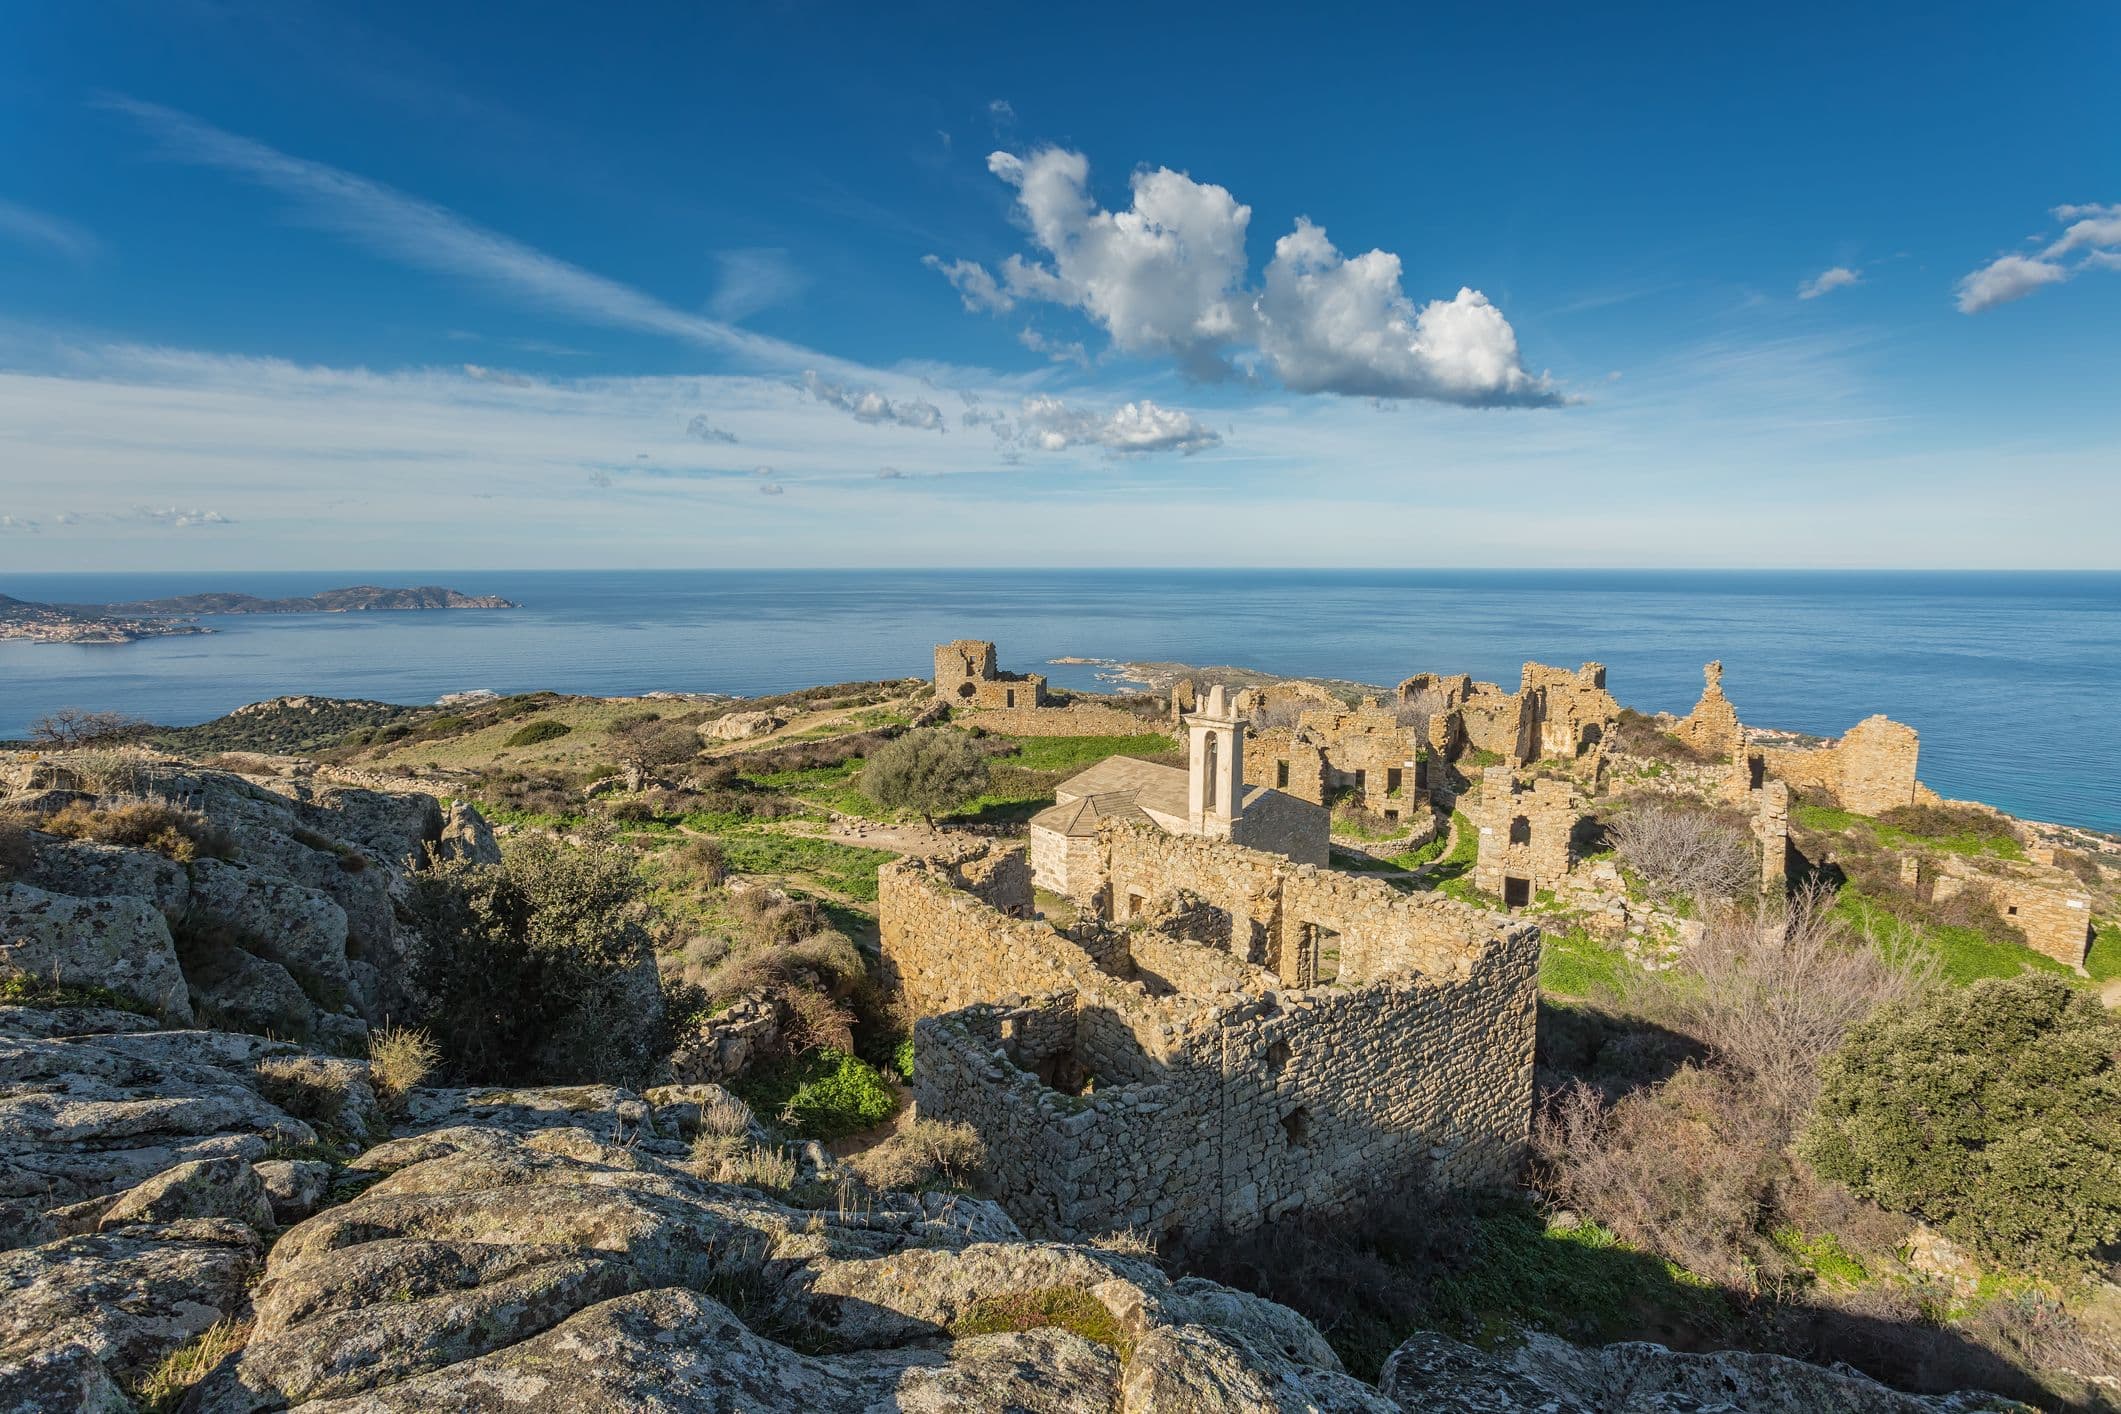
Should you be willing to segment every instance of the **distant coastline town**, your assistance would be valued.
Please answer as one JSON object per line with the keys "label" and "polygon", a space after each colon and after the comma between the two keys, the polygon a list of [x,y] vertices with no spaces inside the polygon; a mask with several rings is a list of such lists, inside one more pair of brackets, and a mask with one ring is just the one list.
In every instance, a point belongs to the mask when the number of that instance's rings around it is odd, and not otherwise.
{"label": "distant coastline town", "polygon": [[314,596],[273,599],[238,593],[208,593],[151,600],[98,604],[61,604],[26,601],[0,594],[0,639],[25,639],[39,643],[124,644],[146,638],[206,634],[215,630],[194,621],[199,615],[290,614],[471,609],[511,609],[520,605],[495,595],[471,595],[439,586],[396,588],[355,586],[324,591]]}

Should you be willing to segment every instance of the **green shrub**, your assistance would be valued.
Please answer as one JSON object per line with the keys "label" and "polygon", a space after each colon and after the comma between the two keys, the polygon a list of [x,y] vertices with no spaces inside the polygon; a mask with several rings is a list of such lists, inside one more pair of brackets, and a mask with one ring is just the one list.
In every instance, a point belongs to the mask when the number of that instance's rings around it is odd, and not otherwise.
{"label": "green shrub", "polygon": [[133,997],[102,986],[88,984],[76,985],[62,983],[50,978],[23,972],[0,972],[0,1005],[21,1006],[50,1010],[78,1007],[118,1010],[146,1016],[156,1015],[155,1009]]}
{"label": "green shrub", "polygon": [[876,1069],[857,1057],[828,1047],[800,1060],[739,1082],[734,1089],[756,1114],[770,1118],[798,1137],[825,1140],[838,1139],[881,1123],[897,1110],[897,1095]]}
{"label": "green shrub", "polygon": [[573,728],[564,723],[549,719],[529,723],[519,728],[505,739],[504,745],[508,747],[526,747],[536,745],[568,735]]}
{"label": "green shrub", "polygon": [[1800,1150],[1821,1174],[1892,1210],[1918,1216],[2000,1265],[2037,1271],[2076,1269],[2121,1233],[2121,1021],[2105,1012],[2096,998],[2051,975],[2030,974],[2007,980],[1985,980],[1886,1011],[1856,1030],[1827,1066],[1815,1117]]}
{"label": "green shrub", "polygon": [[603,825],[585,826],[578,845],[541,834],[509,840],[499,866],[451,861],[416,876],[411,901],[423,937],[413,976],[421,1005],[418,1022],[439,1042],[444,1060],[461,1075],[492,1083],[639,1082],[664,1038],[644,881],[632,852]]}
{"label": "green shrub", "polygon": [[932,826],[934,817],[966,804],[985,791],[990,780],[987,760],[970,737],[947,727],[910,732],[883,745],[868,757],[861,776],[862,789],[871,801],[887,809],[906,809],[918,813]]}

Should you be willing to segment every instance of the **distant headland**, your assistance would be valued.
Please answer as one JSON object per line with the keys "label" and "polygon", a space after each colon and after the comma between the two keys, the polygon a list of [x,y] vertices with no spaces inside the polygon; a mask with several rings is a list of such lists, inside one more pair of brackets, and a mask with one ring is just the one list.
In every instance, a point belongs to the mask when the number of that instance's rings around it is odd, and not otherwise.
{"label": "distant headland", "polygon": [[63,604],[32,602],[0,595],[0,638],[20,638],[38,642],[85,644],[121,644],[152,637],[210,633],[214,630],[189,620],[200,615],[336,613],[351,612],[518,608],[518,603],[493,595],[471,595],[440,586],[393,588],[365,585],[323,591],[313,596],[271,599],[240,593],[206,593],[140,601],[99,604]]}

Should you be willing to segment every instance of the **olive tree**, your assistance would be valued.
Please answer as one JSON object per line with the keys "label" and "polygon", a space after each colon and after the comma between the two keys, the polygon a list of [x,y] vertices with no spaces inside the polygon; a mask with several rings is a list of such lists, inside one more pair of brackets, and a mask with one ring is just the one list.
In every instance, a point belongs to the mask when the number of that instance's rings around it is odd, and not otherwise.
{"label": "olive tree", "polygon": [[936,815],[961,807],[984,792],[989,784],[989,765],[970,736],[951,728],[932,728],[906,733],[883,745],[867,758],[859,778],[866,797],[883,808],[913,810],[932,826]]}

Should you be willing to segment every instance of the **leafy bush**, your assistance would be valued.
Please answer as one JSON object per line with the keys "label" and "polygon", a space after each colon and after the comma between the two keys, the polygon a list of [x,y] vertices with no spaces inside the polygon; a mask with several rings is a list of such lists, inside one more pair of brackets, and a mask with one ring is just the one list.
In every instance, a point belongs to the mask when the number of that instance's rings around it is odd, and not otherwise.
{"label": "leafy bush", "polygon": [[141,799],[104,806],[76,800],[45,821],[44,831],[62,837],[127,847],[151,849],[181,863],[204,856],[230,860],[236,854],[233,838],[202,815],[158,799]]}
{"label": "leafy bush", "polygon": [[2047,1272],[2077,1267],[2121,1235],[2121,1025],[2096,999],[2056,977],[2030,974],[2009,980],[1988,980],[1890,1009],[1856,1030],[1826,1069],[1816,1117],[1803,1137],[1802,1152],[1820,1173],[1895,1211],[1917,1215],[1999,1264]]}
{"label": "leafy bush", "polygon": [[556,739],[570,734],[572,728],[564,723],[549,718],[525,724],[507,737],[503,745],[509,747],[528,747]]}
{"label": "leafy bush", "polygon": [[841,1138],[883,1122],[897,1109],[897,1095],[876,1069],[854,1055],[828,1048],[799,1061],[739,1081],[735,1089],[755,1113],[772,1116],[778,1124],[799,1137],[826,1140]]}
{"label": "leafy bush", "polygon": [[875,803],[887,809],[904,809],[916,812],[931,826],[935,816],[965,805],[986,790],[990,780],[987,758],[966,734],[944,727],[907,733],[883,746],[868,758],[860,779],[864,793]]}
{"label": "leafy bush", "polygon": [[448,1064],[465,1076],[496,1083],[637,1082],[645,1074],[664,1036],[642,878],[631,853],[606,827],[590,825],[576,846],[548,836],[530,835],[507,842],[499,866],[450,861],[415,877],[411,901],[424,940],[413,970],[423,1025],[438,1039]]}

